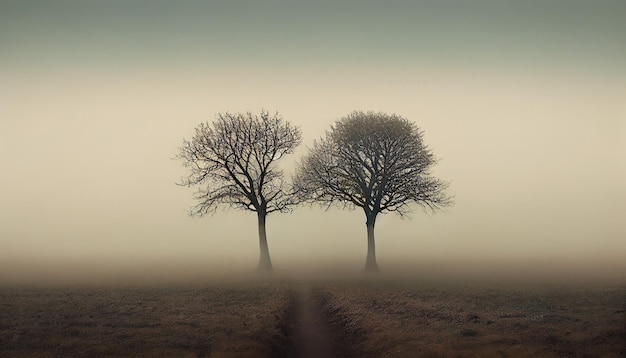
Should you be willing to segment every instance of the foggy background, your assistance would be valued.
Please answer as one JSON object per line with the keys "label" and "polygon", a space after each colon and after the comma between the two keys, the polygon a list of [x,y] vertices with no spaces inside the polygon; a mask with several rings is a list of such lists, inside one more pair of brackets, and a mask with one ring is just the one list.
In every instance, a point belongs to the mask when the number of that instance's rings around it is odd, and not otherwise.
{"label": "foggy background", "polygon": [[[171,280],[252,271],[258,260],[257,218],[252,212],[224,211],[197,220],[186,216],[194,190],[173,185],[186,173],[180,162],[171,159],[200,122],[213,120],[217,112],[276,111],[303,130],[303,144],[294,155],[278,163],[290,174],[296,159],[336,120],[354,110],[395,112],[415,122],[424,132],[425,142],[439,159],[433,174],[451,183],[448,192],[455,196],[455,206],[433,215],[416,207],[409,220],[386,214],[378,219],[376,230],[377,255],[381,270],[404,270],[415,273],[446,271],[510,272],[541,269],[547,275],[575,269],[598,278],[626,273],[626,230],[623,217],[626,210],[626,5],[624,1],[388,1],[257,2],[253,1],[12,1],[0,0],[0,282],[35,282],[70,274],[89,280],[132,276],[131,271]],[[277,272],[314,272],[339,267],[346,272],[358,272],[364,263],[366,248],[365,216],[361,211],[300,207],[292,213],[268,216],[268,236],[271,259]]]}

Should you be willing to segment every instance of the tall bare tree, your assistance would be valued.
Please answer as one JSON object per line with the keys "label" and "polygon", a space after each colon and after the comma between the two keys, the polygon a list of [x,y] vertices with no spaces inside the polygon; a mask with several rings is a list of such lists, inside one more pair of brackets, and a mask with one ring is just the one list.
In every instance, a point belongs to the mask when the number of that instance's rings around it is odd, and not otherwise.
{"label": "tall bare tree", "polygon": [[177,156],[190,171],[189,175],[181,179],[179,185],[199,187],[194,196],[198,203],[190,209],[191,216],[201,216],[214,213],[218,206],[224,206],[256,212],[258,219],[258,229],[260,245],[260,258],[257,269],[264,271],[271,271],[272,267],[266,236],[266,216],[274,212],[289,212],[296,202],[282,171],[275,166],[275,162],[287,154],[291,154],[301,141],[301,130],[283,119],[278,113],[271,115],[266,111],[262,111],[260,115],[246,114],[219,113],[213,123],[203,122],[195,130],[195,134],[191,140],[184,140]]}
{"label": "tall bare tree", "polygon": [[335,122],[323,138],[315,142],[308,154],[300,161],[294,180],[294,184],[302,199],[328,207],[335,205],[352,208],[359,207],[363,209],[365,214],[368,239],[368,247],[365,271],[378,271],[375,252],[374,228],[378,213],[394,212],[404,216],[410,211],[410,204],[413,203],[433,211],[452,204],[452,199],[444,193],[448,184],[430,175],[430,168],[437,162],[429,149],[423,142],[423,133],[415,124],[400,116],[393,114],[355,111]]}

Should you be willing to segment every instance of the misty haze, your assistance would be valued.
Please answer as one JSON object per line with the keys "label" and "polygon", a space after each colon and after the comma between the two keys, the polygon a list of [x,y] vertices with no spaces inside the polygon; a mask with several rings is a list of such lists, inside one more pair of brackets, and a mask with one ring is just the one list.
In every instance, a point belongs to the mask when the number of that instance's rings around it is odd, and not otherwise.
{"label": "misty haze", "polygon": [[319,3],[131,0],[126,2],[89,1],[4,0],[0,2],[0,218],[0,356],[291,357],[626,356],[626,229],[622,218],[626,210],[626,72],[626,3],[617,0],[496,2],[490,1],[344,1]]}

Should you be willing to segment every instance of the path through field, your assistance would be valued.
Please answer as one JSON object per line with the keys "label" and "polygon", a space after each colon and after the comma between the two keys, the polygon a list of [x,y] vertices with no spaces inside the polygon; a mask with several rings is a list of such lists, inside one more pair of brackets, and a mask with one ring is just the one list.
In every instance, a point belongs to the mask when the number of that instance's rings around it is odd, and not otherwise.
{"label": "path through field", "polygon": [[312,295],[312,291],[310,287],[301,287],[298,293],[298,300],[296,308],[296,330],[294,338],[295,357],[308,358],[325,357],[329,358],[338,357],[337,350],[336,341],[331,332],[330,326],[319,304]]}
{"label": "path through field", "polygon": [[578,356],[626,357],[626,287],[621,283],[615,286],[481,286],[392,282],[321,282],[296,282],[292,284],[274,283],[243,286],[232,285],[200,287],[140,288],[74,288],[0,287],[0,357],[234,357],[240,358],[285,357],[412,357],[453,356],[482,357],[497,356],[520,357],[534,356],[551,357]]}

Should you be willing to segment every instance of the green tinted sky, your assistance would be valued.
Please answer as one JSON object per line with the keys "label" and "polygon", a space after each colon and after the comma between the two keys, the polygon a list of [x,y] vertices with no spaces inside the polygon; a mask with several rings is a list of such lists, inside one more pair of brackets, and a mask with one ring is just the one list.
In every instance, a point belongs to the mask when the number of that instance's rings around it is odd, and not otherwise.
{"label": "green tinted sky", "polygon": [[232,63],[268,66],[357,64],[409,66],[424,63],[481,63],[491,65],[532,61],[561,65],[618,66],[625,59],[626,5],[623,1],[452,1],[235,1],[69,1],[1,1],[0,38],[5,60],[34,63],[48,62],[77,64],[83,61],[101,64],[122,63],[194,63],[217,66]]}

